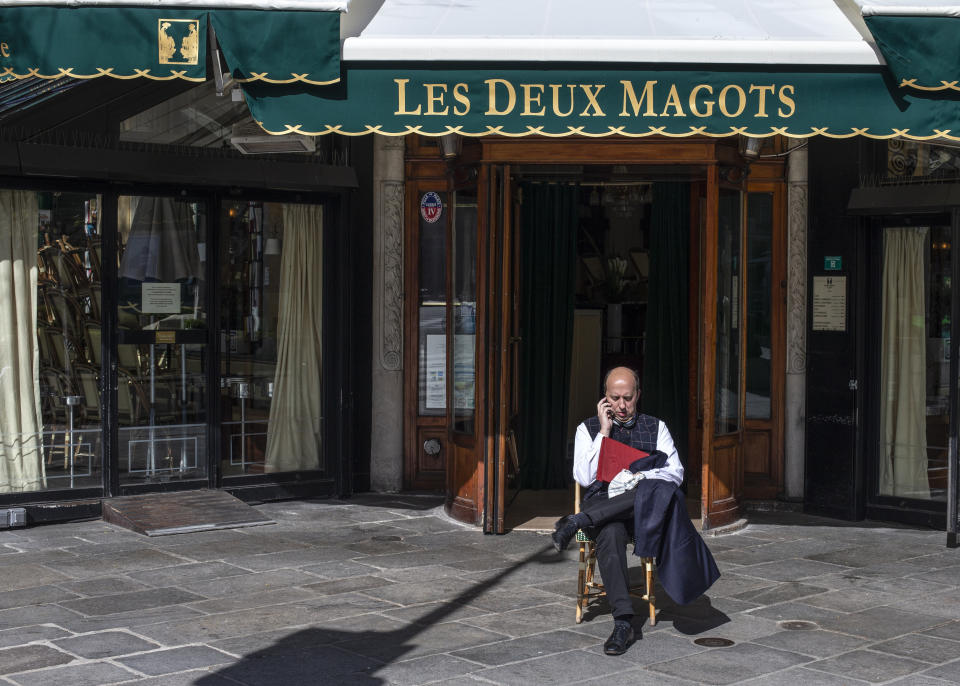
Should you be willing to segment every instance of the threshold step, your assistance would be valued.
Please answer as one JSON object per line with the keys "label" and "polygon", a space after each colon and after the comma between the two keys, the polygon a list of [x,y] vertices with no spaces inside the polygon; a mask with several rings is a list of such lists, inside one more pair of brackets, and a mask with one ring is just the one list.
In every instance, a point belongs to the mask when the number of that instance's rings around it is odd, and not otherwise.
{"label": "threshold step", "polygon": [[171,493],[157,493],[104,499],[102,503],[102,516],[103,520],[148,536],[156,536],[271,524],[275,522],[249,505],[224,491],[204,489]]}

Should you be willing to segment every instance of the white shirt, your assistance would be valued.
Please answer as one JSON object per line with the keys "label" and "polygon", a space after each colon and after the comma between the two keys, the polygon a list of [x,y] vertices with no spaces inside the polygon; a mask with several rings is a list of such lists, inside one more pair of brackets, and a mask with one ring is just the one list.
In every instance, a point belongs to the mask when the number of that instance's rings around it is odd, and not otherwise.
{"label": "white shirt", "polygon": [[[576,433],[574,451],[573,476],[581,486],[586,487],[596,480],[598,458],[601,444],[604,437],[599,431],[595,439],[591,439],[586,424],[580,423]],[[645,478],[655,478],[671,481],[678,486],[682,483],[684,471],[671,435],[664,422],[659,421],[656,449],[667,455],[667,461],[664,467],[645,471]]]}

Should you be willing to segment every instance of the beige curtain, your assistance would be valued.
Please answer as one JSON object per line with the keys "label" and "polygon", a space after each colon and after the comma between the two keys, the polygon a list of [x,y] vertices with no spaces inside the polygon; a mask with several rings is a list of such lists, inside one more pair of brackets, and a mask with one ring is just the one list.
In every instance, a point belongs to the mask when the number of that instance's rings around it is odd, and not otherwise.
{"label": "beige curtain", "polygon": [[269,418],[265,470],[271,472],[319,469],[321,454],[321,433],[322,271],[322,207],[309,205],[285,205],[283,209],[283,244],[281,256],[277,362],[272,403]]}
{"label": "beige curtain", "polygon": [[38,490],[45,487],[45,476],[42,455],[42,424],[39,387],[39,358],[37,338],[37,277],[38,206],[35,192],[0,190],[0,493]]}
{"label": "beige curtain", "polygon": [[926,325],[924,288],[925,280],[925,258],[928,228],[888,228],[884,233],[882,292],[882,341],[881,345],[882,431],[883,442],[880,459],[879,494],[925,499],[929,498],[926,433]]}

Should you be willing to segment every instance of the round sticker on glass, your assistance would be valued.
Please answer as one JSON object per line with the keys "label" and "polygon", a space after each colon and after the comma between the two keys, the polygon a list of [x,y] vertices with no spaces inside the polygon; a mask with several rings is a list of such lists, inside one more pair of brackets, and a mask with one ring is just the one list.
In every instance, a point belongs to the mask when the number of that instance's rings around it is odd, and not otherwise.
{"label": "round sticker on glass", "polygon": [[437,222],[441,216],[443,207],[440,197],[436,192],[431,191],[424,194],[421,199],[420,208],[421,215],[426,222],[431,223]]}

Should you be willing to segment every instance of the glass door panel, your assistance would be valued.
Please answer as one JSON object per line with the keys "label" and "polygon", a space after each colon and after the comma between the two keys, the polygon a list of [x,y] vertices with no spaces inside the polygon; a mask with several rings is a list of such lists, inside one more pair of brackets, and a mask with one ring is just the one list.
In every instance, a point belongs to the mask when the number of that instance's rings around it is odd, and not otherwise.
{"label": "glass door panel", "polygon": [[[419,297],[418,398],[418,415],[442,417],[446,415],[446,338],[447,243],[446,236],[446,221],[439,221],[431,215],[431,222],[421,216],[419,230],[419,257],[418,261]],[[444,206],[447,202],[447,193],[436,193]]]}
{"label": "glass door panel", "polygon": [[921,500],[945,501],[946,497],[949,432],[949,395],[952,298],[951,294],[952,248],[951,231],[948,218],[941,224],[884,228],[883,237],[880,366],[881,379],[878,495]]}
{"label": "glass door panel", "polygon": [[745,368],[746,395],[745,402],[745,415],[747,419],[771,419],[772,378],[771,363],[773,357],[772,326],[773,220],[773,192],[750,192],[748,196],[747,225],[747,292]]}
{"label": "glass door panel", "polygon": [[741,248],[741,192],[734,190],[720,188],[719,193],[719,209],[717,258],[717,298],[716,302],[717,324],[715,422],[714,434],[719,435],[734,433],[740,430],[740,358]]}
{"label": "glass door panel", "polygon": [[476,399],[476,345],[477,271],[477,199],[475,190],[461,190],[454,193],[453,227],[452,231],[453,335],[452,376],[453,390],[453,431],[473,435],[475,427]]}
{"label": "glass door panel", "polygon": [[220,322],[221,472],[223,476],[323,469],[321,376],[323,223],[321,206],[237,201],[226,204],[221,213],[222,239],[220,243]]}
{"label": "glass door panel", "polygon": [[0,284],[3,294],[0,303],[0,494],[34,491],[100,487],[102,470],[100,360],[101,277],[99,267],[99,195],[0,189],[0,272],[5,278]]}
{"label": "glass door panel", "polygon": [[169,197],[121,196],[118,200],[118,344],[115,351],[118,370],[117,400],[118,468],[122,485],[205,478],[207,474],[207,327],[205,267],[206,249],[206,205]]}

